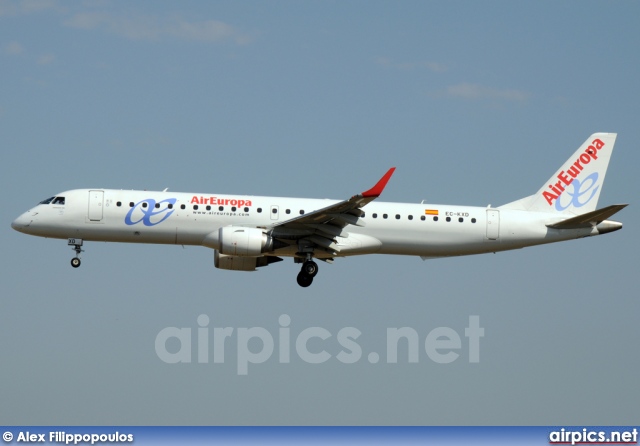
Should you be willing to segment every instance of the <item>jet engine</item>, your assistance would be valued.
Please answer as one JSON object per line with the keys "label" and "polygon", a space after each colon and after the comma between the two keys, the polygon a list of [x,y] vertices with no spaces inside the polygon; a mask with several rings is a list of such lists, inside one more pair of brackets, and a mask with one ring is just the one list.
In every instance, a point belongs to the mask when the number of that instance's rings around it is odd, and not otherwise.
{"label": "jet engine", "polygon": [[222,254],[215,250],[214,253],[214,264],[216,268],[239,271],[253,271],[258,267],[260,267],[283,260],[283,258],[271,256],[252,257],[244,256],[234,256]]}
{"label": "jet engine", "polygon": [[261,229],[257,228],[234,226],[227,226],[219,229],[218,239],[219,241],[219,250],[221,254],[232,256],[247,256],[254,257],[259,256],[263,253],[272,251],[280,247],[286,246],[286,244],[275,240]]}

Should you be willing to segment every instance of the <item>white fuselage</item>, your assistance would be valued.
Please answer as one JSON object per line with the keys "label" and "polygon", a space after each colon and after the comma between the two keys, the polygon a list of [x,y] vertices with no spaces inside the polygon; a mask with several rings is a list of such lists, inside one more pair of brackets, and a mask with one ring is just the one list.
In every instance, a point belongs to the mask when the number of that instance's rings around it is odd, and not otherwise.
{"label": "white fuselage", "polygon": [[[13,222],[12,227],[21,232],[37,236],[66,239],[72,238],[95,241],[189,245],[201,245],[218,250],[217,237],[211,237],[219,228],[227,226],[255,227],[267,229],[279,223],[339,202],[338,200],[201,194],[167,192],[97,189],[81,189],[63,192],[55,196],[64,198],[64,204],[54,202],[38,205],[21,215]],[[348,235],[336,237],[340,256],[377,253],[420,256],[424,258],[454,256],[494,252],[578,238],[598,234],[596,227],[565,230],[554,229],[545,226],[563,219],[555,214],[508,209],[428,204],[376,202],[365,205],[364,226],[348,226]],[[265,255],[294,256],[297,248],[293,245]]]}

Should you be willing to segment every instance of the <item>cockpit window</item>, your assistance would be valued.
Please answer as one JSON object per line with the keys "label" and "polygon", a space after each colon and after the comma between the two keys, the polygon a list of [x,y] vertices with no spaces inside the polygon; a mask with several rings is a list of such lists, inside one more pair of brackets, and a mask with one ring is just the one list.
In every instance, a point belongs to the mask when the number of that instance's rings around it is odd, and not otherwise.
{"label": "cockpit window", "polygon": [[64,205],[65,203],[65,197],[55,197],[52,203],[54,205]]}
{"label": "cockpit window", "polygon": [[48,198],[40,202],[39,204],[50,204],[55,197],[52,197]]}

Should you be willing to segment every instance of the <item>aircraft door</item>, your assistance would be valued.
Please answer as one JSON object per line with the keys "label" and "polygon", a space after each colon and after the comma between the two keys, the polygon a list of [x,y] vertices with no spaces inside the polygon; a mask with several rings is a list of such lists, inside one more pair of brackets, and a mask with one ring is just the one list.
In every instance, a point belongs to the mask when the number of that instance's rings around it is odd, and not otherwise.
{"label": "aircraft door", "polygon": [[487,219],[486,235],[487,239],[492,240],[496,240],[499,238],[500,222],[500,215],[498,210],[494,209],[487,209],[486,213]]}
{"label": "aircraft door", "polygon": [[100,190],[89,190],[89,202],[88,215],[89,221],[101,221],[103,217],[103,207],[104,191]]}

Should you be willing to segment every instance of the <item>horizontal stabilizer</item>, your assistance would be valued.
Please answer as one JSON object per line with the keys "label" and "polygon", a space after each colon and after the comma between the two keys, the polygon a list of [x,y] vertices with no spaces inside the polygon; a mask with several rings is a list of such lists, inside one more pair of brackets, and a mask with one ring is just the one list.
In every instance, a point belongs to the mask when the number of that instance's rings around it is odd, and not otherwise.
{"label": "horizontal stabilizer", "polygon": [[593,227],[599,224],[627,206],[629,204],[620,204],[616,205],[613,205],[583,214],[552,224],[547,225],[547,227],[558,229],[573,229]]}

